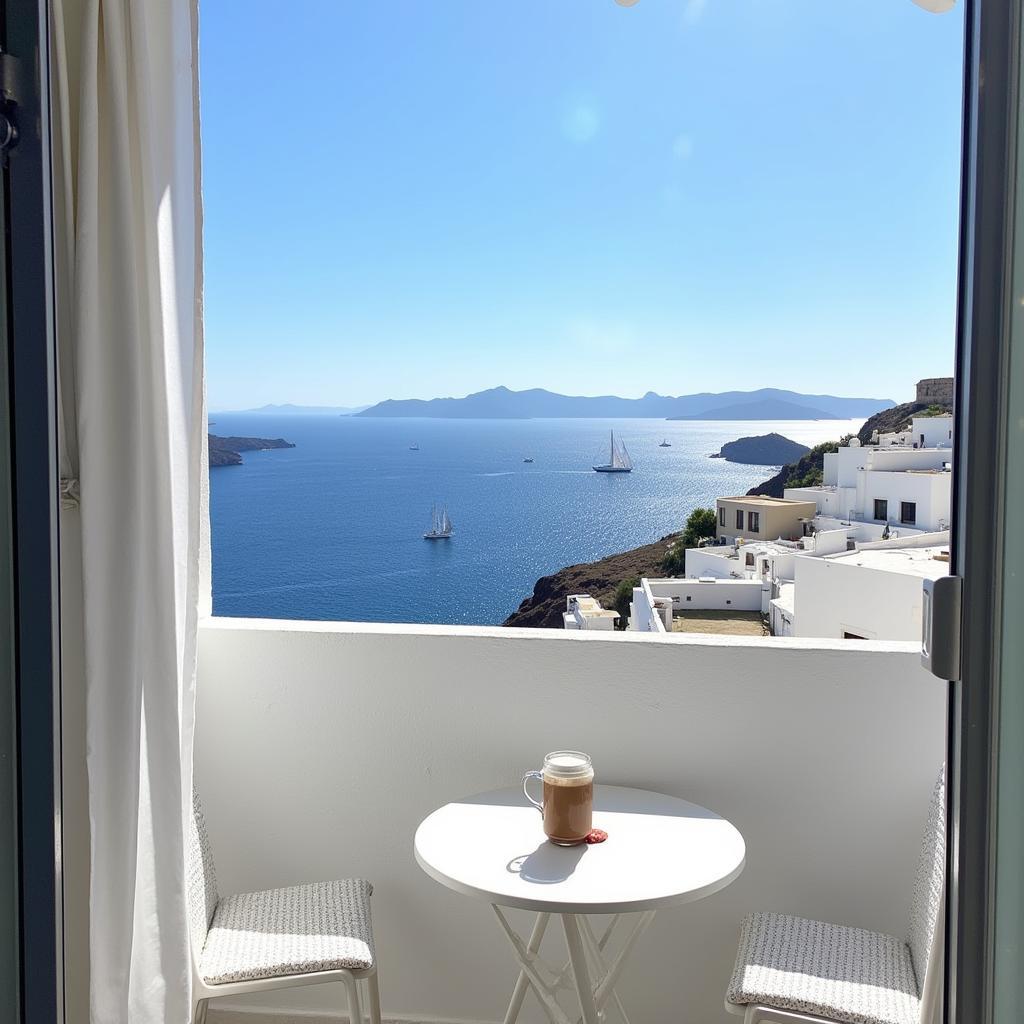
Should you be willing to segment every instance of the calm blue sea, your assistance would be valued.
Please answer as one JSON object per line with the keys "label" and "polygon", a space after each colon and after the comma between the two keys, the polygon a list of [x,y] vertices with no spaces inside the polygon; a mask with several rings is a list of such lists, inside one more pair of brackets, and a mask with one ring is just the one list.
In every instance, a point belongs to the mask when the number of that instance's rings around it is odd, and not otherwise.
{"label": "calm blue sea", "polygon": [[[862,420],[759,422],[628,420],[450,420],[248,415],[220,413],[211,417],[213,434],[282,437],[298,445],[293,449],[243,453],[244,465],[211,470],[214,613],[223,616],[462,624],[499,624],[530,593],[537,578],[565,566],[647,543],[681,527],[693,506],[714,504],[716,496],[743,493],[777,468],[736,465],[707,457],[727,441],[774,430],[808,445],[835,438],[860,427]],[[631,474],[597,474],[589,467],[607,461],[609,428],[625,442],[636,467]],[[422,540],[434,501],[447,503],[456,534],[448,543]]]}

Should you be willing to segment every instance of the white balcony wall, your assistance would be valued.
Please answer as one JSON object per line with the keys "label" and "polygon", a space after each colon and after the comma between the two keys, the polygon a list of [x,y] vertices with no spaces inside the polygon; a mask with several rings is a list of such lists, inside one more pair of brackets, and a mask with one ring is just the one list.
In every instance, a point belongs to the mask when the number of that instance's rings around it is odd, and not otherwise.
{"label": "white balcony wall", "polygon": [[[702,902],[662,912],[637,949],[619,989],[635,1020],[714,1024],[729,1020],[722,1006],[741,918],[750,909],[784,911],[902,933],[927,798],[944,751],[946,687],[921,669],[915,645],[569,632],[211,620],[201,631],[196,763],[223,892],[350,875],[368,876],[376,885],[374,901],[385,1015],[415,1020],[500,1021],[516,971],[488,907],[431,882],[414,863],[411,839],[421,818],[451,798],[516,782],[550,749],[569,746],[592,752],[600,781],[653,788],[703,803],[735,822],[747,841],[747,867],[733,886]],[[338,1012],[343,996],[331,986],[263,995],[247,1005]]]}

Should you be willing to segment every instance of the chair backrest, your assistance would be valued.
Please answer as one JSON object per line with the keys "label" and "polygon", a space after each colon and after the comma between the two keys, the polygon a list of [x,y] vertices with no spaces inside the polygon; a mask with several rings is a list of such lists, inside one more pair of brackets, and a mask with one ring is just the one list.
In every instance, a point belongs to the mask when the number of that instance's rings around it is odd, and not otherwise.
{"label": "chair backrest", "polygon": [[207,933],[219,900],[214,864],[205,822],[198,794],[193,792],[193,810],[188,840],[187,879],[190,938],[194,962],[198,963],[206,941]]}
{"label": "chair backrest", "polygon": [[937,940],[944,895],[946,850],[945,769],[940,772],[933,791],[915,879],[909,919],[907,940],[920,993],[924,996],[930,968],[936,966],[935,948],[941,946]]}

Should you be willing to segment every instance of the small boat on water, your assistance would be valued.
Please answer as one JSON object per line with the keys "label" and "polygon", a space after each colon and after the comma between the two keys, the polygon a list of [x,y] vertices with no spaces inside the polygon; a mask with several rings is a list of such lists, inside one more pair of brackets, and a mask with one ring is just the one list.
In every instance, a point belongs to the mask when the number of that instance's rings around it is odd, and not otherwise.
{"label": "small boat on water", "polygon": [[419,451],[420,449],[418,443],[414,443],[409,446],[409,450],[412,451]]}
{"label": "small boat on water", "polygon": [[424,539],[433,540],[451,539],[453,532],[453,525],[448,515],[446,505],[439,508],[436,504],[432,506],[431,527],[429,531],[423,534]]}
{"label": "small boat on water", "polygon": [[616,442],[613,430],[610,434],[610,461],[606,464],[592,466],[594,471],[608,473],[628,473],[632,471],[633,466],[631,458],[622,442]]}
{"label": "small boat on water", "polygon": [[531,457],[524,457],[523,459],[523,463],[533,463],[534,459]]}
{"label": "small boat on water", "polygon": [[672,447],[671,443],[666,440],[668,439],[663,439],[663,441],[658,446],[664,448],[668,447]]}

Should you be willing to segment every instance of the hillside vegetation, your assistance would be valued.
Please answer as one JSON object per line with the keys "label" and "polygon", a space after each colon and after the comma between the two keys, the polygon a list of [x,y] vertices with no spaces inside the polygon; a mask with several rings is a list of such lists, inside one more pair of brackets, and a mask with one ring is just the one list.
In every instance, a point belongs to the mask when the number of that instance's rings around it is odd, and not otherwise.
{"label": "hillside vegetation", "polygon": [[[826,442],[815,447],[799,459],[782,467],[777,474],[748,491],[748,495],[762,495],[783,498],[785,488],[819,486],[823,480],[823,457],[826,452],[836,452],[840,445],[845,445],[853,435],[848,435],[838,441]],[[900,431],[910,428],[913,417],[918,416],[944,415],[952,412],[952,406],[942,403],[925,403],[911,402],[878,412],[867,420],[856,435],[863,445],[870,442],[874,432],[885,433]]]}

